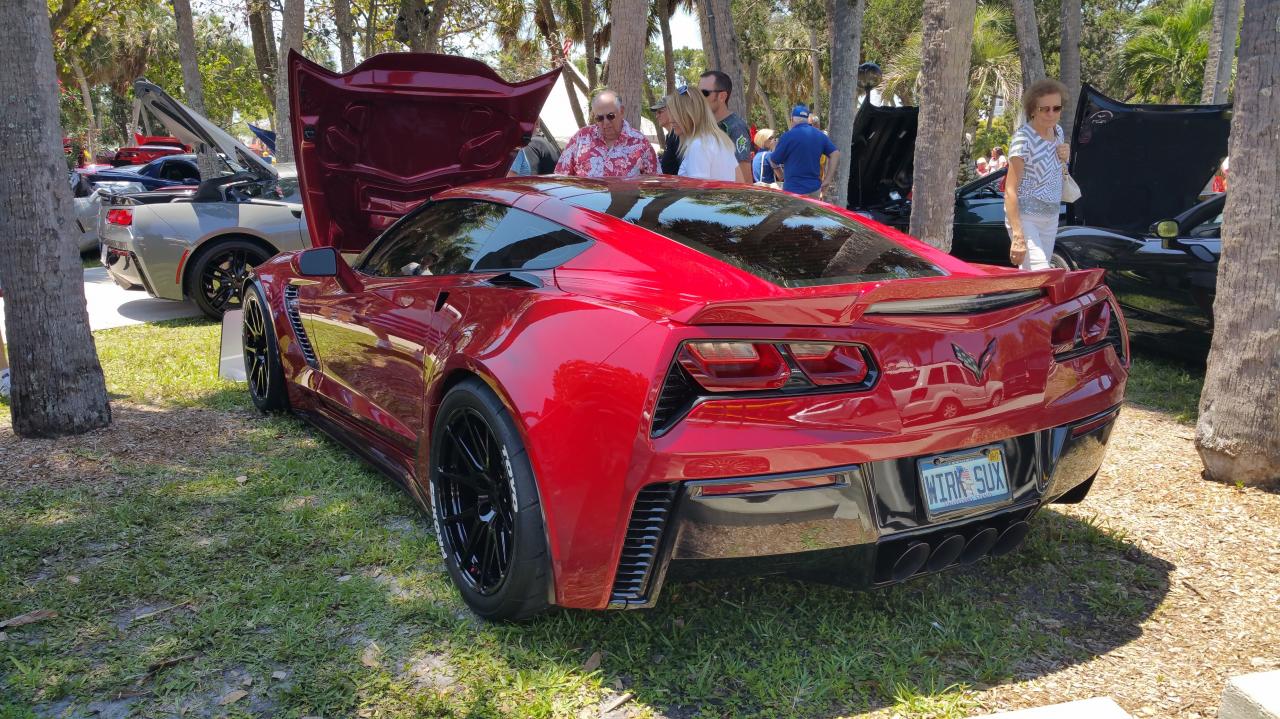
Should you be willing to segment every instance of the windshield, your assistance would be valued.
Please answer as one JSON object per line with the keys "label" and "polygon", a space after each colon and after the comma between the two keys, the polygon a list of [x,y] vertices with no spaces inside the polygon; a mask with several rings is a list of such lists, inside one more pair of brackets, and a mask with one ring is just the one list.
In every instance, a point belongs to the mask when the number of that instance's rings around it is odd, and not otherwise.
{"label": "windshield", "polygon": [[565,198],[567,203],[613,215],[784,287],[796,287],[850,283],[884,279],[945,275],[943,270],[862,223],[813,202],[779,192],[741,188],[709,189],[646,187],[621,182],[609,190]]}

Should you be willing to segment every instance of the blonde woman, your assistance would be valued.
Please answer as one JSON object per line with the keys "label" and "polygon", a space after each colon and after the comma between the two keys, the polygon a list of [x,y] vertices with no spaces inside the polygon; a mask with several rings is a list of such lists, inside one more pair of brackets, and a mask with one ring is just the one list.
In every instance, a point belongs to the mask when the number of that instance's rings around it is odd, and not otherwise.
{"label": "blonde woman", "polygon": [[740,181],[734,147],[728,135],[719,128],[704,98],[698,94],[690,94],[687,87],[682,86],[676,93],[667,97],[667,110],[680,138],[679,153],[681,159],[678,174],[690,178],[730,181]]}
{"label": "blonde woman", "polygon": [[754,144],[759,148],[752,160],[753,182],[758,184],[775,185],[776,181],[769,155],[777,144],[777,138],[774,131],[770,128],[764,128],[757,131],[754,137]]}

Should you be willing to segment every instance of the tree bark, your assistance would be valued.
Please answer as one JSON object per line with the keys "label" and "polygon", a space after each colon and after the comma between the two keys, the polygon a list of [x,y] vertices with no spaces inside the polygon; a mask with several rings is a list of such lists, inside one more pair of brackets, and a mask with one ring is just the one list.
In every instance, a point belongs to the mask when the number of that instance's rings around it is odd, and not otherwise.
{"label": "tree bark", "polygon": [[748,78],[744,104],[745,106],[745,113],[744,118],[750,118],[753,106],[758,96],[759,81],[758,72],[758,62],[750,60],[747,64],[747,72]]}
{"label": "tree bark", "polygon": [[345,73],[354,67],[355,63],[354,50],[354,27],[351,12],[351,0],[333,0],[334,17],[339,44],[340,64],[341,71]]}
{"label": "tree bark", "polygon": [[1068,89],[1061,117],[1061,124],[1067,142],[1071,140],[1078,98],[1082,87],[1081,80],[1081,63],[1080,46],[1082,34],[1081,0],[1062,0],[1061,15],[1060,79]]}
{"label": "tree bark", "polygon": [[46,0],[8,0],[0,5],[0,98],[0,143],[8,149],[7,180],[0,184],[0,275],[5,294],[5,318],[11,374],[11,414],[15,433],[25,438],[77,434],[108,425],[112,419],[103,376],[89,327],[79,255],[72,237],[72,200],[62,159],[57,82]]}
{"label": "tree bark", "polygon": [[812,95],[810,105],[811,114],[819,115],[821,121],[821,109],[820,105],[822,76],[820,67],[821,57],[816,26],[810,24],[808,29],[810,48],[811,89]]}
{"label": "tree bark", "polygon": [[96,150],[98,131],[98,124],[92,97],[91,89],[81,63],[78,58],[70,58],[70,63],[82,96],[82,101],[86,110],[88,126],[85,147],[91,161],[96,161],[97,154]]}
{"label": "tree bark", "polygon": [[172,0],[177,32],[179,63],[183,80],[184,99],[186,104],[198,113],[207,116],[203,95],[203,86],[199,68],[192,13],[189,0]]}
{"label": "tree bark", "polygon": [[293,162],[294,152],[289,103],[289,75],[287,61],[290,50],[302,51],[305,15],[304,0],[284,0],[281,44],[278,56],[280,62],[277,73],[276,92],[276,150],[275,157],[278,162]]}
{"label": "tree bark", "polygon": [[595,61],[598,59],[598,50],[596,46],[594,37],[596,20],[593,0],[581,0],[584,48],[586,57],[587,75],[589,87],[588,92],[595,90],[598,86],[599,76],[599,69]]}
{"label": "tree bark", "polygon": [[925,0],[923,8],[922,64],[919,97],[919,125],[914,156],[912,206],[909,234],[948,252],[951,246],[955,204],[955,189],[961,151],[975,7],[975,0]]}
{"label": "tree bark", "polygon": [[[274,52],[274,28],[270,13],[266,6],[265,0],[246,0],[246,10],[257,72],[265,97],[273,99],[272,105],[274,108],[275,79]],[[272,117],[272,128],[276,126]]]}
{"label": "tree bark", "polygon": [[852,156],[852,131],[858,96],[857,79],[864,7],[864,0],[834,0],[832,20],[834,28],[831,65],[831,104],[828,125],[830,136],[840,153],[835,176],[835,197],[827,199],[840,207],[845,206]]}
{"label": "tree bark", "polygon": [[[655,122],[654,124],[657,142],[660,147],[665,147],[665,132],[663,128],[659,123]],[[645,101],[647,105],[652,106],[656,101],[653,91],[649,84],[645,81],[644,86],[644,91]]]}
{"label": "tree bark", "polygon": [[775,134],[780,134],[783,129],[778,126],[774,111],[767,93],[766,92],[763,85],[759,85],[757,89],[765,114],[768,127],[775,130]]}
{"label": "tree bark", "polygon": [[427,22],[423,44],[426,52],[439,53],[440,49],[441,32],[445,18],[451,5],[452,0],[436,0],[432,8]]}
{"label": "tree bark", "polygon": [[664,68],[667,94],[674,94],[676,89],[675,78],[674,52],[670,21],[671,15],[674,9],[674,0],[657,0],[661,3],[659,11],[659,20],[663,43],[664,61]]}
{"label": "tree bark", "polygon": [[611,11],[613,30],[610,51],[610,71],[612,87],[618,93],[624,104],[623,113],[628,123],[638,131],[641,126],[641,107],[645,77],[644,47],[647,39],[648,0],[613,0]]}
{"label": "tree bark", "polygon": [[1274,196],[1280,179],[1280,34],[1280,2],[1246,2],[1229,147],[1231,182],[1225,209],[1214,313],[1213,336],[1201,398],[1195,442],[1209,478],[1252,485],[1280,485],[1280,360],[1280,309],[1274,300],[1280,291],[1280,207]]}
{"label": "tree bark", "polygon": [[410,52],[421,52],[425,50],[426,27],[428,18],[428,10],[424,0],[400,0],[399,12],[396,19],[394,31],[394,36],[396,40],[407,45]]}
{"label": "tree bark", "polygon": [[1023,88],[1027,88],[1034,82],[1046,76],[1044,61],[1040,46],[1039,35],[1035,13],[1034,0],[1012,0],[1012,7],[1019,50]]}
{"label": "tree bark", "polygon": [[376,0],[369,0],[369,11],[366,17],[365,29],[363,39],[364,50],[363,55],[366,59],[373,56],[377,48],[376,40],[378,28],[377,25],[377,5]]}
{"label": "tree bark", "polygon": [[[730,0],[702,0],[702,5],[705,12],[707,30],[711,43],[712,52],[706,53],[708,66],[728,74],[733,85],[733,90],[727,104],[730,111],[745,119],[745,89],[743,71],[737,49],[738,42],[733,18],[730,12]],[[643,25],[639,33],[644,36]],[[704,52],[708,46],[704,44]]]}
{"label": "tree bark", "polygon": [[1243,0],[1215,0],[1213,11],[1213,23],[1209,43],[1201,99],[1201,104],[1221,104],[1227,101],[1229,87],[1238,31],[1240,6]]}

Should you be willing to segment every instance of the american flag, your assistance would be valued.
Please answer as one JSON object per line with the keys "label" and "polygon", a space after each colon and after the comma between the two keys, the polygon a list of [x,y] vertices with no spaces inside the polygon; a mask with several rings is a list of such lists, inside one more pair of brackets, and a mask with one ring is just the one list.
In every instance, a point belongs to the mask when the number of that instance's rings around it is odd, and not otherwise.
{"label": "american flag", "polygon": [[959,473],[959,477],[962,491],[967,495],[972,494],[973,486],[973,477],[968,467],[961,466]]}

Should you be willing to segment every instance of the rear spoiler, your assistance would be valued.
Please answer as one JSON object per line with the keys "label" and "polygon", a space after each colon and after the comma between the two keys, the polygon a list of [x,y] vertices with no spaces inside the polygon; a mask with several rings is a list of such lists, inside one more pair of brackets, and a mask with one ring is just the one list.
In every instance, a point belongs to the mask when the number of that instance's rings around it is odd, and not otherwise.
{"label": "rear spoiler", "polygon": [[837,286],[792,290],[793,294],[753,299],[713,302],[694,306],[673,316],[675,320],[694,325],[723,324],[778,324],[808,326],[848,326],[867,314],[970,314],[1028,302],[1044,295],[1055,305],[1090,291],[1101,284],[1104,271],[1100,269],[1071,271],[1053,268],[1044,270],[972,277],[939,277],[889,280],[859,284],[842,290]]}

